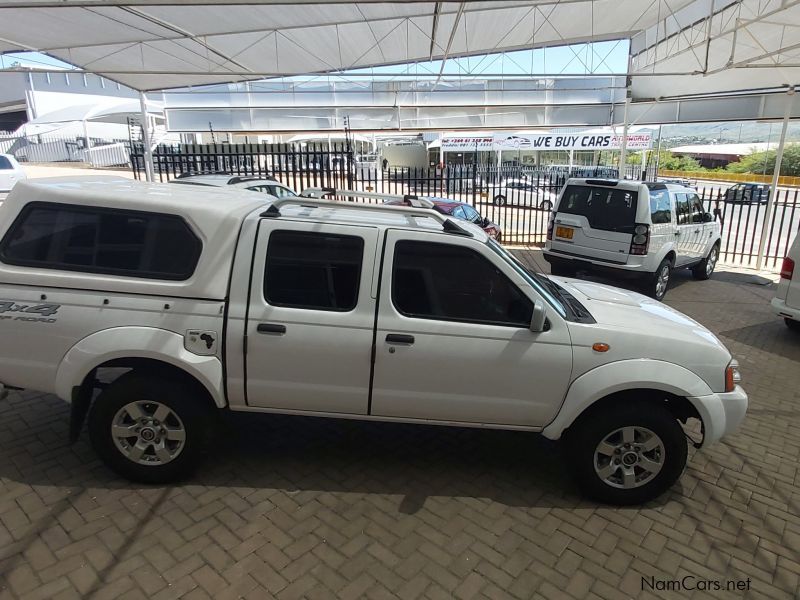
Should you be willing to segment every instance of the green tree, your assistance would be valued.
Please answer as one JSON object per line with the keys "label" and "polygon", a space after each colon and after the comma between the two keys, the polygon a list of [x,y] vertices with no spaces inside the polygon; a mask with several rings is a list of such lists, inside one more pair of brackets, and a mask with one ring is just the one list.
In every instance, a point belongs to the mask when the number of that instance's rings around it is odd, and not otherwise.
{"label": "green tree", "polygon": [[[774,149],[769,151],[757,152],[744,156],[737,162],[728,164],[726,169],[730,172],[737,173],[743,173],[764,174],[771,175],[774,171],[777,153]],[[800,144],[795,143],[785,146],[781,167],[781,175],[794,176],[800,175]]]}
{"label": "green tree", "polygon": [[648,160],[648,164],[655,164],[657,153],[658,155],[658,162],[659,170],[690,171],[700,171],[705,170],[698,161],[691,157],[674,154],[668,150],[663,150],[658,153],[654,151],[650,153]]}

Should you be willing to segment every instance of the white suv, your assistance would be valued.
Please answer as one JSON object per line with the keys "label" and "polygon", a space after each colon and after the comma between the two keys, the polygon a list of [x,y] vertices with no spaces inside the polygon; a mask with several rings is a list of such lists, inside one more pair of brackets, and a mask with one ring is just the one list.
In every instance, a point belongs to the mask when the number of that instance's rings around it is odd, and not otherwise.
{"label": "white suv", "polygon": [[774,311],[780,316],[784,318],[786,324],[789,328],[800,332],[800,272],[797,267],[800,262],[800,234],[795,239],[787,255],[783,260],[780,274],[781,278],[775,296],[771,302]]}
{"label": "white suv", "polygon": [[645,293],[659,300],[665,296],[673,268],[691,268],[695,279],[707,279],[712,275],[719,256],[721,234],[719,224],[710,213],[706,213],[696,192],[690,188],[673,184],[591,179],[569,179],[563,189],[549,222],[544,257],[550,263],[552,274],[574,276],[577,270],[595,271],[613,276],[642,279]]}
{"label": "white suv", "polygon": [[242,189],[270,195],[276,198],[296,197],[297,193],[289,187],[269,176],[243,176],[216,173],[212,174],[183,174],[169,183],[215,187],[224,187],[232,189]]}

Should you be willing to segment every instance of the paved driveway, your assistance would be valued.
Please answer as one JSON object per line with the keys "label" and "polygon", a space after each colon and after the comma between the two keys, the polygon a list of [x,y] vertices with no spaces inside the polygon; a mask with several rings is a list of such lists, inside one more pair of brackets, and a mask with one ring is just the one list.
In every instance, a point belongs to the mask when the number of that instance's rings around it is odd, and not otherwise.
{"label": "paved driveway", "polygon": [[697,588],[706,580],[749,587],[748,597],[790,598],[797,593],[800,576],[800,494],[797,487],[800,452],[800,340],[767,310],[772,289],[750,283],[747,275],[721,273],[706,283],[678,273],[667,302],[715,330],[739,359],[752,405],[742,429],[727,441],[700,452],[691,451],[688,470],[674,491],[645,507],[618,509],[583,502],[565,474],[557,446],[529,434],[237,415],[205,468],[188,484],[166,487],[135,487],[116,478],[99,463],[85,441],[67,446],[67,408],[53,396],[18,393],[0,405],[0,598],[332,598],[516,598],[741,597],[746,592],[650,591],[643,579],[662,590],[674,578]]}

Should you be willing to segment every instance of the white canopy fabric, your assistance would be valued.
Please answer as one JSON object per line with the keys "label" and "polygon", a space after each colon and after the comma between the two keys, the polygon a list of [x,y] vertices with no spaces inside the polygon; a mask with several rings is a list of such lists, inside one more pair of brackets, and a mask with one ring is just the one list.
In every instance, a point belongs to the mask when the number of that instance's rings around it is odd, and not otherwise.
{"label": "white canopy fabric", "polygon": [[[125,100],[111,104],[85,104],[69,106],[58,110],[47,113],[29,121],[27,125],[40,125],[88,121],[125,124],[128,117],[134,115],[138,117],[142,114],[139,100]],[[159,103],[147,101],[147,110],[151,115],[163,117],[163,106]]]}
{"label": "white canopy fabric", "polygon": [[236,1],[184,0],[3,0],[0,4],[0,52],[37,50],[143,91],[276,76],[326,72],[591,41],[627,38],[657,24],[672,11],[678,11],[699,0],[542,0],[477,2],[374,2],[243,0]]}
{"label": "white canopy fabric", "polygon": [[[397,2],[320,0],[49,0],[0,0],[0,52],[41,51],[139,90],[147,91],[291,75],[347,71],[352,69],[602,40],[631,39],[632,100],[655,100],[780,88],[800,83],[800,0],[557,0],[438,2]],[[575,64],[584,63],[586,73],[607,72],[601,61],[590,61],[576,52]]]}

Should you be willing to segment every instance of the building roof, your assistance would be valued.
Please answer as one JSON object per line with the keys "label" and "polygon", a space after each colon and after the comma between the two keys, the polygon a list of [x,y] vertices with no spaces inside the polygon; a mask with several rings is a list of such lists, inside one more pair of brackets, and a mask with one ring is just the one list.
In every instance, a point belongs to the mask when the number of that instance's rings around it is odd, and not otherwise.
{"label": "building roof", "polygon": [[674,153],[681,154],[699,155],[704,154],[712,155],[743,156],[758,152],[776,148],[776,144],[760,143],[733,143],[731,144],[713,144],[691,145],[670,148],[669,151]]}

